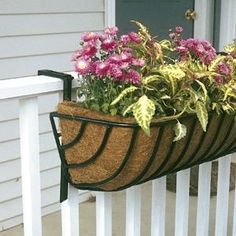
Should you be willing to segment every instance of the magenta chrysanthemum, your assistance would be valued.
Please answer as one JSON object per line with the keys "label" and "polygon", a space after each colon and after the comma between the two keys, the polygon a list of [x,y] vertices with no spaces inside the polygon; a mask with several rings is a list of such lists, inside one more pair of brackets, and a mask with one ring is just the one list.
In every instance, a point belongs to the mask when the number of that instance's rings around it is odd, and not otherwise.
{"label": "magenta chrysanthemum", "polygon": [[104,31],[106,34],[111,35],[113,36],[117,34],[119,30],[115,25],[114,27],[106,28]]}
{"label": "magenta chrysanthemum", "polygon": [[106,62],[98,62],[96,65],[95,71],[96,75],[100,77],[104,77],[108,76],[109,66],[110,65]]}
{"label": "magenta chrysanthemum", "polygon": [[83,34],[81,38],[84,42],[95,41],[99,38],[99,35],[97,33],[93,32],[88,32],[84,34]]}
{"label": "magenta chrysanthemum", "polygon": [[125,77],[125,81],[130,82],[134,84],[139,84],[141,80],[141,78],[140,74],[136,71],[132,69],[130,69],[127,73]]}
{"label": "magenta chrysanthemum", "polygon": [[80,75],[84,75],[88,74],[90,69],[90,65],[89,62],[83,59],[78,59],[75,64],[75,71],[79,73]]}
{"label": "magenta chrysanthemum", "polygon": [[139,35],[138,34],[134,32],[131,32],[128,34],[132,42],[137,43],[137,44],[141,43],[141,39]]}
{"label": "magenta chrysanthemum", "polygon": [[106,51],[110,51],[114,49],[116,46],[116,41],[114,39],[109,38],[105,39],[103,42],[102,40],[101,48]]}

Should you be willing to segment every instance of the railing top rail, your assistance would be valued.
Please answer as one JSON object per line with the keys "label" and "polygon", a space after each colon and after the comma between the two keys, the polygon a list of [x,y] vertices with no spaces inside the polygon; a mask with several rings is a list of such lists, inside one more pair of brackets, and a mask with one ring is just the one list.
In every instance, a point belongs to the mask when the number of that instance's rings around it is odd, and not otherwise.
{"label": "railing top rail", "polygon": [[[62,91],[63,89],[63,81],[59,79],[41,75],[39,76],[33,76],[18,78],[2,80],[0,80],[0,100],[16,98],[19,98],[31,96],[36,96],[40,94],[52,93],[53,92]],[[72,83],[72,87],[78,87],[78,81],[73,79]],[[77,74],[74,72],[67,72],[74,77],[77,78]]]}

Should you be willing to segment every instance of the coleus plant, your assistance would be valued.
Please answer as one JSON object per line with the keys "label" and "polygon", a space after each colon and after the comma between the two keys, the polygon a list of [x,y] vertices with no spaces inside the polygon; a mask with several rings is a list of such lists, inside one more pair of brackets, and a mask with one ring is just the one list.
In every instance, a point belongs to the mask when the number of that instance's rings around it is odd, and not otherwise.
{"label": "coleus plant", "polygon": [[236,42],[226,46],[224,53],[218,54],[209,41],[190,38],[184,40],[181,35],[183,27],[177,27],[169,33],[171,38],[159,41],[149,33],[147,28],[139,22],[133,21],[139,28],[138,33],[134,32],[119,36],[117,27],[106,28],[102,33],[89,32],[82,36],[80,49],[75,52],[72,59],[75,64],[75,71],[82,76],[81,85],[78,90],[78,97],[83,98],[82,106],[113,115],[128,116],[133,116],[146,134],[150,136],[150,125],[153,119],[159,121],[176,120],[176,125],[174,129],[176,134],[174,142],[186,136],[186,127],[177,119],[188,114],[196,114],[204,131],[206,131],[208,120],[208,114],[213,111],[220,113],[225,112],[231,114],[236,114]]}

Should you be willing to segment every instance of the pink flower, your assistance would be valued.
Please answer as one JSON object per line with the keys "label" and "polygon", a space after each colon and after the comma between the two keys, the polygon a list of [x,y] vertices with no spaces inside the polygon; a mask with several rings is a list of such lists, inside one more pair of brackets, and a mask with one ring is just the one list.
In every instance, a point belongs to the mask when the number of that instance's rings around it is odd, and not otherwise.
{"label": "pink flower", "polygon": [[128,34],[132,42],[137,43],[138,44],[142,42],[140,41],[142,41],[140,37],[137,33],[133,32],[131,32]]}
{"label": "pink flower", "polygon": [[111,35],[113,36],[117,34],[119,30],[118,31],[118,27],[114,26],[115,27],[106,28],[104,31],[106,34]]}
{"label": "pink flower", "polygon": [[142,59],[132,59],[132,64],[135,66],[141,67],[145,65],[145,61]]}
{"label": "pink flower", "polygon": [[120,38],[120,42],[124,45],[128,44],[131,40],[129,36],[130,35],[122,35]]}
{"label": "pink flower", "polygon": [[176,35],[176,34],[172,32],[172,33],[169,34],[170,39],[175,39]]}
{"label": "pink flower", "polygon": [[106,51],[110,51],[114,49],[116,45],[116,43],[114,39],[112,39],[108,38],[104,40],[101,45],[101,48]]}
{"label": "pink flower", "polygon": [[81,75],[87,75],[85,74],[89,73],[90,69],[90,63],[87,61],[83,59],[80,59],[76,61],[75,67],[75,71],[79,73]]}
{"label": "pink flower", "polygon": [[122,62],[131,62],[132,61],[133,55],[130,53],[122,52],[120,55]]}
{"label": "pink flower", "polygon": [[102,42],[110,37],[106,34],[104,33],[103,32],[100,36],[99,34],[99,38],[101,42]]}
{"label": "pink flower", "polygon": [[218,85],[223,84],[224,80],[225,79],[221,76],[215,76],[214,79],[215,81]]}
{"label": "pink flower", "polygon": [[128,62],[122,62],[120,66],[121,69],[126,70],[128,67],[129,69],[129,65],[130,66]]}
{"label": "pink flower", "polygon": [[141,80],[141,78],[140,74],[136,71],[132,69],[130,69],[127,73],[125,77],[125,81],[130,82],[134,84],[139,84]]}
{"label": "pink flower", "polygon": [[109,65],[107,62],[98,62],[96,65],[95,71],[96,75],[100,77],[104,77],[108,75]]}
{"label": "pink flower", "polygon": [[112,54],[108,59],[109,62],[112,63],[116,64],[120,64],[121,60],[121,57],[117,54]]}
{"label": "pink flower", "polygon": [[180,26],[176,26],[175,30],[177,34],[178,33],[179,34],[183,32],[183,28]]}
{"label": "pink flower", "polygon": [[117,79],[122,77],[122,73],[123,75],[122,71],[118,65],[114,64],[110,64],[110,69],[109,67],[110,74],[111,76]]}
{"label": "pink flower", "polygon": [[95,41],[99,38],[99,35],[97,33],[93,32],[88,32],[84,34],[83,34],[81,38],[84,42]]}
{"label": "pink flower", "polygon": [[226,75],[230,75],[232,71],[232,68],[231,70],[230,66],[223,62],[221,62],[217,67],[217,71],[222,74]]}
{"label": "pink flower", "polygon": [[97,52],[97,48],[92,44],[86,44],[82,49],[81,53],[84,58],[87,59],[88,59],[96,55]]}
{"label": "pink flower", "polygon": [[74,61],[78,60],[82,55],[82,51],[80,50],[75,51],[72,55],[72,56],[71,60]]}

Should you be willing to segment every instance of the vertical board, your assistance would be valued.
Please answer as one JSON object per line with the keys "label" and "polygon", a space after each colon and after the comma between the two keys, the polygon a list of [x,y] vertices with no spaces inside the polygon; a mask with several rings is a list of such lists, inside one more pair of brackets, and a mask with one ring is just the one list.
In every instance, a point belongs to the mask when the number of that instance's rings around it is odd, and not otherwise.
{"label": "vertical board", "polygon": [[162,177],[162,178],[155,180],[152,181],[152,194],[151,223],[151,236],[165,236],[165,221],[166,201],[166,177]]}
{"label": "vertical board", "polygon": [[183,170],[177,173],[177,178],[176,197],[176,203],[175,222],[175,236],[188,236],[188,223],[189,203],[189,191],[190,173],[190,169],[186,169],[188,170]]}
{"label": "vertical board", "polygon": [[126,190],[126,236],[140,236],[141,224],[141,186],[139,185],[135,186],[134,186]]}
{"label": "vertical board", "polygon": [[20,126],[20,133],[21,163],[22,185],[23,207],[24,233],[25,236],[42,236],[41,213],[41,203],[40,180],[39,153],[39,131],[38,110],[38,106],[37,97],[21,99],[19,104],[20,110],[19,116]]}
{"label": "vertical board", "polygon": [[227,236],[227,232],[228,214],[229,191],[229,183],[230,173],[231,155],[229,155],[219,159],[218,179],[217,188],[217,196],[216,215],[215,236]]}
{"label": "vertical board", "polygon": [[112,194],[110,193],[97,192],[96,195],[96,236],[112,236]]}
{"label": "vertical board", "polygon": [[206,236],[208,235],[209,227],[209,219],[210,201],[210,197],[211,177],[211,162],[207,162],[199,166],[199,170],[198,189],[198,193],[197,214],[197,228],[196,235],[199,236]]}

